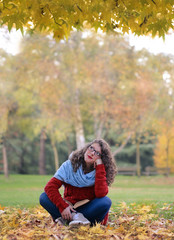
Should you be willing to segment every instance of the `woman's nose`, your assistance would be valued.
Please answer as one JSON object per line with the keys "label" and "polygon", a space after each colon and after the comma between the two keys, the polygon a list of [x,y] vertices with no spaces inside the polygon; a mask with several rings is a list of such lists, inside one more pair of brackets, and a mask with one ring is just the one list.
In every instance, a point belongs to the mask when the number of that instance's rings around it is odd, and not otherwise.
{"label": "woman's nose", "polygon": [[95,152],[93,151],[91,152],[94,157],[95,153]]}

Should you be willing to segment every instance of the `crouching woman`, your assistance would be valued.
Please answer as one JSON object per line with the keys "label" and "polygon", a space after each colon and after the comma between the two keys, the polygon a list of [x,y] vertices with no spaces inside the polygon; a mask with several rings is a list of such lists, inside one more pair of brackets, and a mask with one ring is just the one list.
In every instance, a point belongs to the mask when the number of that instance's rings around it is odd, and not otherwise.
{"label": "crouching woman", "polygon": [[[90,224],[92,225],[99,222],[105,225],[107,222],[109,210],[111,206],[111,200],[106,196],[108,193],[108,188],[114,180],[116,173],[116,166],[109,145],[102,139],[92,141],[80,150],[77,150],[72,153],[67,161],[65,161],[50,180],[45,187],[45,192],[40,195],[40,203],[51,215],[54,221],[68,222],[69,225],[82,224]],[[64,187],[64,194],[63,199],[58,189],[63,185]]]}

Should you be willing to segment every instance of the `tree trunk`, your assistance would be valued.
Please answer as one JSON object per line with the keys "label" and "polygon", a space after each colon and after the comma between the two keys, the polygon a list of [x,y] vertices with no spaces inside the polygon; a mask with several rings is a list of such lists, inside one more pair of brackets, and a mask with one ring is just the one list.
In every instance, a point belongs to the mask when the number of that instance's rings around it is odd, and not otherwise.
{"label": "tree trunk", "polygon": [[169,166],[169,145],[170,141],[168,138],[167,142],[166,151],[166,175],[168,178],[169,174],[169,170],[168,172]]}
{"label": "tree trunk", "polygon": [[71,154],[73,150],[72,145],[70,142],[70,140],[68,136],[66,138],[66,142],[68,150],[68,155],[70,155]]}
{"label": "tree trunk", "polygon": [[8,178],[9,174],[8,170],[8,166],[7,153],[5,143],[3,140],[3,145],[2,149],[3,151],[3,168],[5,177]]}
{"label": "tree trunk", "polygon": [[102,134],[103,130],[104,121],[101,120],[99,123],[97,116],[94,120],[94,126],[95,138],[98,139],[102,138]]}
{"label": "tree trunk", "polygon": [[85,143],[85,139],[84,135],[83,124],[80,110],[79,101],[79,94],[77,89],[75,97],[75,125],[76,141],[77,149],[80,149],[84,147]]}
{"label": "tree trunk", "polygon": [[139,178],[141,175],[141,171],[140,156],[140,144],[139,140],[137,140],[136,145],[136,160],[137,174]]}
{"label": "tree trunk", "polygon": [[45,135],[44,130],[42,130],[40,138],[40,147],[39,162],[39,173],[40,175],[44,175],[46,174],[45,165]]}
{"label": "tree trunk", "polygon": [[58,152],[56,148],[55,143],[52,142],[52,146],[54,154],[55,166],[55,170],[57,171],[59,167],[59,163]]}

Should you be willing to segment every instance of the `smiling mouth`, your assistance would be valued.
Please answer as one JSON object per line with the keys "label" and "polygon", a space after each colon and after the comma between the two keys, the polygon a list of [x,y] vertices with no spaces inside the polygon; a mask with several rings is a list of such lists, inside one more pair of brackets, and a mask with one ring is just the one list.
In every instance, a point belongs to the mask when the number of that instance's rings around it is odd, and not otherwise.
{"label": "smiling mouth", "polygon": [[92,157],[88,155],[88,158],[92,159]]}

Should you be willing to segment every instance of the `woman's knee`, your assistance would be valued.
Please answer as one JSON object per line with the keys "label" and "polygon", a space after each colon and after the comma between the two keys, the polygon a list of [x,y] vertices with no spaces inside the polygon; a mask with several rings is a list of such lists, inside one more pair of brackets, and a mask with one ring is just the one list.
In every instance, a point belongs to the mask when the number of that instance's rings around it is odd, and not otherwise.
{"label": "woman's knee", "polygon": [[45,192],[43,192],[40,196],[39,201],[41,206],[44,206],[45,205],[47,196]]}
{"label": "woman's knee", "polygon": [[112,202],[110,198],[106,196],[105,199],[105,205],[108,210],[109,210],[112,204]]}
{"label": "woman's knee", "polygon": [[99,205],[100,207],[105,209],[106,211],[109,210],[112,204],[112,202],[110,198],[106,196],[105,197],[99,198]]}

